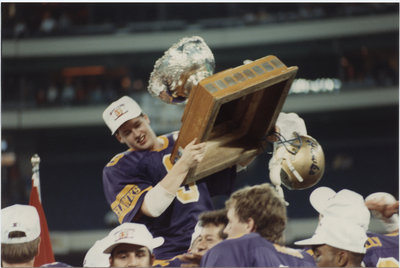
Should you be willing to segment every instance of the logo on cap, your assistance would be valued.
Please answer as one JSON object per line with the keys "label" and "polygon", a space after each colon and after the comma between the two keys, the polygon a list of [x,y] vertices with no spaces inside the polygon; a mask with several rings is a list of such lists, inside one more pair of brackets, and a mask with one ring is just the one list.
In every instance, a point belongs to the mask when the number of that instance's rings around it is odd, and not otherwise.
{"label": "logo on cap", "polygon": [[123,230],[117,233],[116,234],[116,241],[118,241],[122,239],[133,238],[134,236],[134,234],[135,230]]}
{"label": "logo on cap", "polygon": [[128,112],[127,107],[126,109],[125,104],[120,104],[120,105],[113,109],[110,113],[111,118],[115,121],[124,114]]}

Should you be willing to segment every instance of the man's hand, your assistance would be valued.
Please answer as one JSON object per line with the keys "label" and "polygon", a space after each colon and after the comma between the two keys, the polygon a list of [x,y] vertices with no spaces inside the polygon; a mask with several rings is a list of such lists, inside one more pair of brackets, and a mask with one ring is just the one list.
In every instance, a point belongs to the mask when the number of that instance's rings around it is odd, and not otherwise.
{"label": "man's hand", "polygon": [[195,144],[196,140],[195,139],[187,145],[184,150],[181,157],[162,180],[147,193],[141,207],[141,212],[148,217],[157,217],[163,213],[173,201],[178,190],[185,178],[190,168],[195,166],[203,160],[206,149],[206,143]]}
{"label": "man's hand", "polygon": [[200,265],[201,259],[204,254],[198,253],[184,253],[180,258],[184,263],[181,264],[181,267],[199,267]]}
{"label": "man's hand", "polygon": [[183,151],[181,158],[176,162],[185,166],[189,169],[193,167],[194,167],[201,162],[204,157],[206,150],[206,144],[205,142],[197,144],[195,144],[197,137],[188,144],[187,145]]}
{"label": "man's hand", "polygon": [[377,199],[379,200],[369,200],[365,202],[365,203],[369,210],[377,211],[378,212],[385,218],[390,218],[393,214],[398,213],[399,209],[399,201],[397,201],[391,204],[387,204],[383,202],[383,198],[382,200]]}

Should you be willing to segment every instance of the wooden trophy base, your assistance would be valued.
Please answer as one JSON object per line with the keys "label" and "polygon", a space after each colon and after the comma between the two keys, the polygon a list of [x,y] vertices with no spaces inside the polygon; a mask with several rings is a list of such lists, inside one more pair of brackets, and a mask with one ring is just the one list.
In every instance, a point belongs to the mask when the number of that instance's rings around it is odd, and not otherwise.
{"label": "wooden trophy base", "polygon": [[298,69],[297,67],[287,67],[276,57],[271,55],[237,67],[220,72],[202,80],[196,87],[191,90],[182,118],[182,126],[171,156],[171,160],[174,164],[180,156],[184,147],[196,137],[198,142],[207,142],[207,150],[203,161],[190,170],[183,184],[188,184],[236,164],[246,162],[260,154],[266,146],[266,136],[273,130],[277,117],[281,111],[291,85]]}

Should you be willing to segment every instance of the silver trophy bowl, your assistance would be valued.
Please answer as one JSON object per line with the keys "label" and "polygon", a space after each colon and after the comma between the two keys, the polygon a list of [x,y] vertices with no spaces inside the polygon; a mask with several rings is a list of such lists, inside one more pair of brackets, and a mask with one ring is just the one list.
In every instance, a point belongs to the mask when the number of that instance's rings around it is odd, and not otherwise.
{"label": "silver trophy bowl", "polygon": [[202,38],[198,36],[185,37],[164,52],[164,55],[156,61],[154,68],[150,76],[148,90],[152,96],[160,98],[163,101],[170,104],[185,104],[191,91],[200,81],[209,76],[213,75],[215,64],[213,53]]}

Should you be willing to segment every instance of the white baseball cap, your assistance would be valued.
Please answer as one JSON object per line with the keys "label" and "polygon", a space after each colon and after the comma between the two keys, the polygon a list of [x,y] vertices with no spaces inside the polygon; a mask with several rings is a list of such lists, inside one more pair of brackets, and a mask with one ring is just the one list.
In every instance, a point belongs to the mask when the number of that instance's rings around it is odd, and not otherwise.
{"label": "white baseball cap", "polygon": [[317,228],[314,234],[311,238],[295,242],[296,245],[320,245],[325,244],[342,249],[358,253],[365,253],[365,249],[364,245],[367,239],[366,233],[370,219],[370,213],[364,202],[363,196],[353,191],[346,189],[337,192],[327,187],[319,187],[312,192],[310,196],[310,201],[314,208],[322,215]]}
{"label": "white baseball cap", "polygon": [[105,241],[106,245],[103,253],[111,253],[112,251],[117,245],[126,243],[127,244],[131,244],[143,246],[147,247],[153,253],[153,249],[160,246],[164,243],[164,238],[162,237],[153,238],[152,234],[148,230],[146,226],[142,224],[132,223],[123,223],[111,231],[109,235],[107,236]]}
{"label": "white baseball cap", "polygon": [[[28,205],[23,205],[17,204],[5,208],[1,210],[1,243],[8,244],[15,244],[29,242],[34,240],[39,236],[41,231],[40,226],[40,222],[38,213],[35,207]],[[16,231],[25,233],[25,236],[21,237],[9,237],[10,233]]]}
{"label": "white baseball cap", "polygon": [[332,189],[328,187],[322,186],[324,187],[319,187],[314,190],[310,195],[309,199],[311,204],[316,211],[320,213],[327,206],[326,202],[336,195],[336,192]]}
{"label": "white baseball cap", "polygon": [[364,199],[361,195],[353,191],[346,189],[344,189],[336,193],[335,191],[328,187],[319,187],[312,192],[310,196],[310,202],[314,209],[318,211],[323,217],[328,216],[347,219],[361,226],[366,230],[368,230],[369,223],[370,217],[370,213],[368,209],[365,204]]}
{"label": "white baseball cap", "polygon": [[97,240],[93,246],[88,250],[84,258],[83,265],[83,267],[107,267],[110,265],[109,260],[110,254],[103,253],[103,252],[105,248],[108,244],[106,244],[106,238],[99,240]]}
{"label": "white baseball cap", "polygon": [[328,216],[324,216],[321,220],[314,234],[311,238],[295,242],[296,245],[310,246],[311,245],[322,245],[324,244],[341,249],[346,250],[357,253],[365,253],[366,250],[364,245],[368,238],[365,231],[363,227],[354,222],[350,220],[342,219],[335,217]]}
{"label": "white baseball cap", "polygon": [[111,131],[112,136],[120,126],[127,121],[134,118],[138,117],[142,112],[140,106],[131,97],[125,96],[112,103],[104,110],[103,115],[103,119]]}

